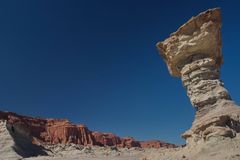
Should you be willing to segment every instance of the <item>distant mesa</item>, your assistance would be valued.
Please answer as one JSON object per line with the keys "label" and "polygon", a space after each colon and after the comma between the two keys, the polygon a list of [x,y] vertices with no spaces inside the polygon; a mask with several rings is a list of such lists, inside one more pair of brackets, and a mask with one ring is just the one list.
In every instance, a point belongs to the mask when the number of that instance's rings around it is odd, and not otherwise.
{"label": "distant mesa", "polygon": [[93,131],[89,130],[84,124],[77,125],[70,123],[70,121],[66,119],[50,119],[34,118],[32,117],[19,115],[15,113],[10,112],[6,112],[0,111],[0,120],[6,121],[7,125],[8,125],[10,130],[14,130],[14,134],[22,134],[26,137],[29,137],[33,143],[38,145],[45,144],[67,144],[71,143],[76,144],[88,146],[108,146],[125,147],[129,148],[133,147],[148,148],[159,148],[163,147],[168,148],[172,148],[176,147],[176,145],[160,141],[138,141],[131,137],[122,138],[111,133],[105,133]]}

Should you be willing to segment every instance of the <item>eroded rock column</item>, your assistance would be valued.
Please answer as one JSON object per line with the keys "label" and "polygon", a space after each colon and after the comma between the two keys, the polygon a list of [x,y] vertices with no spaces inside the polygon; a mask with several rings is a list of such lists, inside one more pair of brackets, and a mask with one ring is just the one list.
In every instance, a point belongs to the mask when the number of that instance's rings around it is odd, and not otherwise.
{"label": "eroded rock column", "polygon": [[173,33],[165,41],[157,43],[157,47],[159,50],[161,55],[165,61],[171,74],[182,79],[183,84],[187,91],[187,94],[192,104],[196,110],[196,116],[191,128],[181,136],[186,139],[188,144],[207,140],[211,137],[216,137],[221,136],[234,138],[240,131],[240,110],[231,99],[220,78],[220,67],[223,62],[221,47],[222,49],[221,40],[221,15],[219,7],[202,13],[197,16],[192,18],[178,29],[177,31]]}
{"label": "eroded rock column", "polygon": [[217,101],[225,99],[226,100],[230,100],[230,97],[227,90],[224,88],[223,83],[220,79],[219,80],[220,76],[219,68],[216,64],[215,60],[203,54],[199,54],[197,55],[193,55],[188,58],[191,58],[191,62],[184,64],[184,67],[182,67],[181,72],[181,78],[184,86],[186,87],[187,91],[187,95],[188,95],[193,106],[196,108],[197,112],[196,112],[198,117],[202,117],[203,116],[212,109],[213,109],[213,103],[214,105]]}

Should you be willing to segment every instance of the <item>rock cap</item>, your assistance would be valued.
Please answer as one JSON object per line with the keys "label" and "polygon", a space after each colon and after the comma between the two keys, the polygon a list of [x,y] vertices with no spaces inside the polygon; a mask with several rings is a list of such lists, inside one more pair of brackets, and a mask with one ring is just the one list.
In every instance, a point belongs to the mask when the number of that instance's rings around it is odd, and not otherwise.
{"label": "rock cap", "polygon": [[174,76],[180,77],[181,75],[182,64],[186,64],[186,61],[192,61],[192,56],[201,54],[211,58],[215,61],[215,64],[219,67],[223,63],[222,54],[221,47],[222,49],[221,40],[221,12],[220,8],[214,8],[201,13],[198,15],[192,18],[178,29],[177,31],[171,34],[169,38],[161,42],[158,42],[156,46],[160,52],[160,54],[164,59],[167,64],[170,74]]}

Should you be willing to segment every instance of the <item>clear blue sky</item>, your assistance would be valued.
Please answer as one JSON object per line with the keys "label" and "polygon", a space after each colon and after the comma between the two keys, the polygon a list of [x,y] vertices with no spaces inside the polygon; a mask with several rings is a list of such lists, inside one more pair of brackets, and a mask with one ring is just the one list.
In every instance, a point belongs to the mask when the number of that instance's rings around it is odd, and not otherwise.
{"label": "clear blue sky", "polygon": [[132,136],[139,140],[154,139],[159,139],[178,144],[185,143],[179,136],[192,125],[194,111],[187,97],[180,80],[169,75],[166,66],[157,52],[155,45],[158,41],[163,40],[172,32],[194,15],[209,8],[222,7],[223,25],[223,51],[225,63],[222,67],[222,78],[232,97],[236,102],[240,102],[240,76],[239,72],[240,66],[240,30],[240,18],[239,1],[194,0],[190,1],[150,0],[123,0],[119,1],[107,0],[81,0],[77,1],[47,0],[30,1],[9,0],[0,2],[0,106],[0,110],[6,110],[32,116],[60,118],[67,118],[76,123],[84,123],[92,130],[114,133],[121,136]]}

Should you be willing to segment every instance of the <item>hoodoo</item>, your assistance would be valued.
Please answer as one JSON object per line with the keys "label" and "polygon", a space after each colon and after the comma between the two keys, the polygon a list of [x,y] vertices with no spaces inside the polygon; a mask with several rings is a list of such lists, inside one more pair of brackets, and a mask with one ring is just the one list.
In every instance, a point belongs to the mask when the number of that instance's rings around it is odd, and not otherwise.
{"label": "hoodoo", "polygon": [[196,111],[195,119],[191,128],[181,136],[187,140],[187,144],[196,144],[196,142],[203,142],[208,140],[212,137],[224,136],[234,138],[240,131],[240,109],[232,100],[228,92],[220,78],[220,67],[223,62],[222,52],[221,31],[221,12],[219,8],[215,8],[202,13],[192,18],[182,26],[168,38],[162,42],[157,43],[157,48],[159,49],[160,53],[167,65],[170,73],[173,76],[180,77],[192,104]]}

